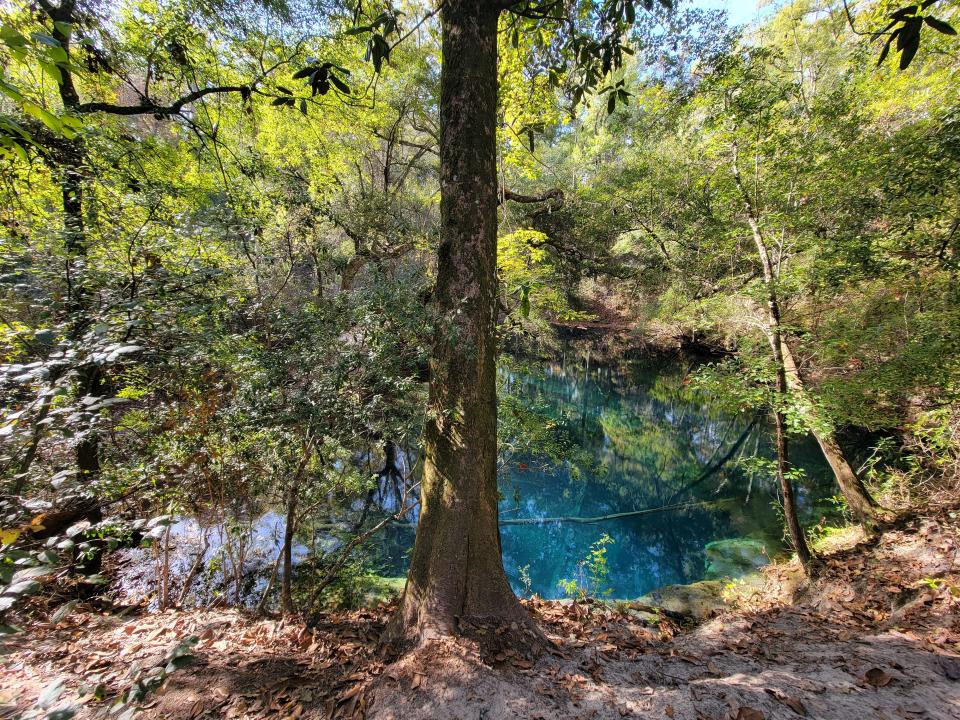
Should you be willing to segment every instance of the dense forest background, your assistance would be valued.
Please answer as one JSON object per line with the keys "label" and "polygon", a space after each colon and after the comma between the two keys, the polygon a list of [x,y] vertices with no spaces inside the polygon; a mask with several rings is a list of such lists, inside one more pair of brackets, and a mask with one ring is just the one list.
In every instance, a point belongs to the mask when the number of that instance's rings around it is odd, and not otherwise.
{"label": "dense forest background", "polygon": [[[378,580],[369,540],[396,523],[416,521],[428,357],[441,320],[430,310],[440,242],[439,29],[432,9],[414,2],[382,9],[181,0],[102,3],[40,2],[4,8],[0,34],[0,294],[0,462],[3,611],[32,613],[28,598],[46,589],[58,602],[93,596],[110,584],[115,549],[150,547],[153,601],[159,608],[199,601],[184,592],[197,574],[219,574],[218,602],[244,603],[249,532],[268,508],[285,518],[283,541],[251,603],[261,610],[303,611],[356,602]],[[960,129],[955,1],[925,3],[919,14],[888,17],[901,3],[796,1],[768,8],[755,26],[733,28],[719,11],[651,6],[630,37],[631,55],[605,79],[587,80],[551,61],[557,40],[534,17],[503,15],[499,37],[497,327],[500,367],[536,372],[539,361],[566,353],[603,361],[631,352],[706,351],[713,360],[690,370],[682,384],[748,416],[772,410],[784,440],[812,432],[836,446],[857,442],[870,460],[854,463],[870,500],[845,509],[850,520],[873,520],[876,513],[956,493],[960,466],[958,264],[960,260]],[[534,456],[577,464],[569,418],[510,395],[501,371],[498,471]],[[170,530],[182,516],[227,529],[214,562],[203,556],[170,573]],[[294,563],[295,532],[334,537]],[[759,469],[771,478],[791,469],[771,462]]]}

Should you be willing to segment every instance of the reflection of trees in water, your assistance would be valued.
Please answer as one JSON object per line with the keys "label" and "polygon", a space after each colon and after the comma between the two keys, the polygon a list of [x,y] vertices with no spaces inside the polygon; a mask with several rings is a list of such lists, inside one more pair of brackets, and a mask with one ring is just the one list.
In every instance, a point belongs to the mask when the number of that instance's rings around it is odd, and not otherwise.
{"label": "reflection of trees in water", "polygon": [[640,521],[588,526],[554,523],[535,526],[503,528],[504,565],[517,586],[519,567],[528,565],[534,588],[540,593],[549,596],[559,596],[558,581],[575,575],[577,563],[585,556],[589,547],[604,532],[609,533],[615,542],[609,548],[610,583],[616,597],[637,595],[664,584],[692,582],[702,577],[704,568],[703,549],[707,540],[725,534],[726,524],[721,515],[709,511],[696,509],[680,514],[663,515],[656,519],[645,518]]}
{"label": "reflection of trees in water", "polygon": [[[708,541],[734,535],[755,535],[776,542],[781,533],[777,516],[771,507],[776,487],[770,478],[749,476],[733,462],[738,456],[772,456],[767,421],[725,412],[707,398],[697,396],[685,383],[686,369],[676,364],[631,363],[620,367],[586,368],[564,364],[547,364],[539,376],[515,376],[509,386],[512,395],[545,405],[595,461],[579,479],[556,467],[535,471],[528,464],[512,466],[503,491],[511,508],[513,491],[518,491],[521,506],[510,517],[594,516],[664,506],[684,501],[704,501],[710,505],[599,524],[552,523],[543,525],[502,527],[505,567],[514,577],[519,566],[528,564],[535,589],[551,595],[559,579],[570,576],[590,546],[605,531],[616,541],[609,551],[612,586],[620,593],[649,589],[665,583],[693,581],[703,576],[703,548]],[[810,457],[801,441],[796,460],[812,470],[807,495],[817,498],[826,467],[821,458]]]}
{"label": "reflection of trees in water", "polygon": [[[734,487],[750,481],[731,461],[705,483],[703,473],[736,444],[732,461],[742,455],[772,456],[767,420],[755,424],[751,415],[731,415],[687,387],[682,367],[634,363],[624,367],[594,367],[586,377],[584,371],[559,365],[547,365],[541,376],[519,378],[512,384],[513,392],[532,401],[541,400],[553,407],[558,420],[577,430],[576,437],[590,450],[602,472],[591,473],[593,481],[605,484],[618,496],[638,508],[668,504],[683,499],[710,499],[719,490]],[[797,464],[807,467],[814,485],[824,476],[825,464],[802,439],[798,444]]]}
{"label": "reflection of trees in water", "polygon": [[549,365],[541,377],[529,377],[514,385],[515,391],[533,400],[544,400],[554,408],[559,420],[576,429],[580,442],[591,450],[603,472],[593,474],[595,481],[608,484],[623,500],[644,503],[636,507],[659,505],[677,496],[685,484],[697,478],[713,458],[749,424],[750,418],[734,417],[716,410],[697,398],[683,383],[683,374],[675,369],[655,369],[639,365],[624,373],[620,368],[594,368],[588,378],[556,365]]}

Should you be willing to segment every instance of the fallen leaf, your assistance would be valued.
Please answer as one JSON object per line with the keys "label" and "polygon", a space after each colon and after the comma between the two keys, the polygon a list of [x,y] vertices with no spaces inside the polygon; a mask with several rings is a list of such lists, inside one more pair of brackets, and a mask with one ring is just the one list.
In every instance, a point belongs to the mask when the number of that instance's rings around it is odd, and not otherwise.
{"label": "fallen leaf", "polygon": [[347,700],[355,696],[363,689],[363,685],[358,683],[351,688],[340,695],[338,699],[338,703],[342,703]]}
{"label": "fallen leaf", "polygon": [[865,681],[869,684],[877,688],[884,687],[889,684],[895,678],[879,668],[872,668],[865,673]]}
{"label": "fallen leaf", "polygon": [[780,690],[774,689],[766,689],[766,692],[801,716],[805,716],[807,711],[800,698],[788,695]]}
{"label": "fallen leaf", "polygon": [[667,717],[672,718],[674,717],[674,709],[672,705],[668,705],[665,709],[665,713]]}
{"label": "fallen leaf", "polygon": [[765,720],[764,714],[759,710],[746,706],[741,706],[736,716],[736,720]]}

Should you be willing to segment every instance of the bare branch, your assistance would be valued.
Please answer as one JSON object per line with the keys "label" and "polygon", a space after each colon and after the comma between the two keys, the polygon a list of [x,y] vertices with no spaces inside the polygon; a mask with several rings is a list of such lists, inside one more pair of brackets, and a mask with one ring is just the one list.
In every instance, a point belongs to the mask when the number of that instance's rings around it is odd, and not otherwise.
{"label": "bare branch", "polygon": [[178,115],[186,106],[211,94],[243,93],[251,91],[251,87],[247,85],[230,85],[204,88],[190,93],[180,98],[169,105],[161,105],[151,102],[145,102],[139,105],[129,106],[103,102],[93,102],[81,103],[72,109],[81,114],[88,114],[100,112],[123,116],[135,116],[147,114],[161,116]]}

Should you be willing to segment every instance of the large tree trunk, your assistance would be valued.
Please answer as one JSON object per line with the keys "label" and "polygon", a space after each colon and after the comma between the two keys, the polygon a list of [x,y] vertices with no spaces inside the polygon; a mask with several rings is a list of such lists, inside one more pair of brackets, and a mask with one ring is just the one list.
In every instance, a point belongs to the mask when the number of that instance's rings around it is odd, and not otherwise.
{"label": "large tree trunk", "polygon": [[[812,432],[833,472],[839,487],[851,511],[858,522],[867,527],[873,526],[883,510],[865,487],[862,479],[852,467],[832,430],[819,422],[815,407],[809,403],[807,410]],[[805,394],[803,380],[787,342],[781,336],[781,348],[786,374],[787,382],[792,391],[801,395]]]}
{"label": "large tree trunk", "polygon": [[441,131],[440,143],[442,236],[434,295],[437,323],[431,366],[430,395],[424,438],[424,467],[419,524],[405,591],[389,635],[422,642],[437,636],[462,634],[477,624],[514,622],[532,632],[532,623],[509,586],[500,555],[496,461],[495,329],[497,204],[496,187],[497,28],[499,7],[483,0],[447,0],[441,11],[442,40]]}
{"label": "large tree trunk", "polygon": [[790,468],[785,416],[782,408],[789,391],[783,353],[780,310],[776,286],[776,277],[768,249],[760,228],[755,207],[741,177],[737,162],[737,151],[734,147],[733,171],[735,182],[741,195],[748,221],[761,263],[767,297],[767,335],[775,364],[778,404],[773,410],[777,459],[776,473],[783,500],[783,509],[791,540],[798,557],[805,569],[810,569],[813,559],[797,514],[793,489],[789,476]]}

